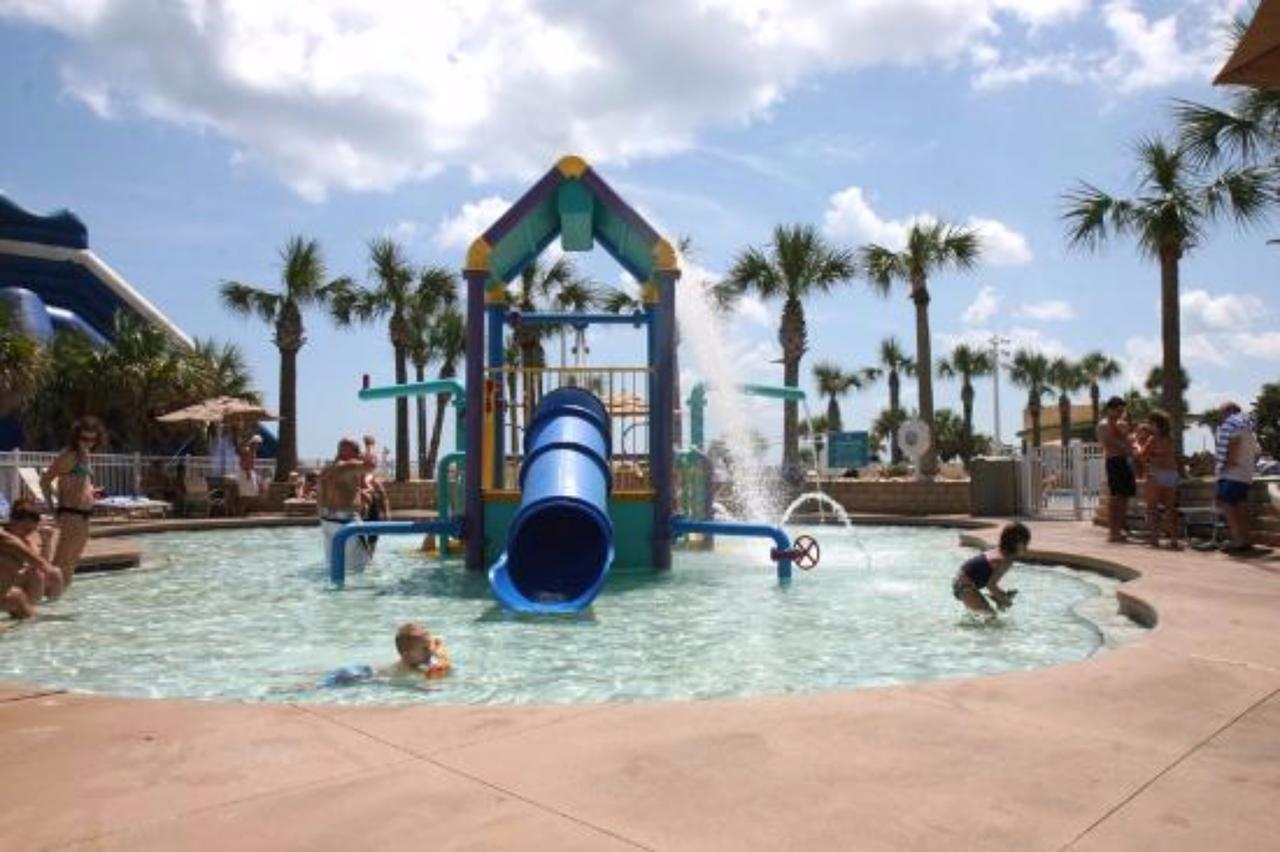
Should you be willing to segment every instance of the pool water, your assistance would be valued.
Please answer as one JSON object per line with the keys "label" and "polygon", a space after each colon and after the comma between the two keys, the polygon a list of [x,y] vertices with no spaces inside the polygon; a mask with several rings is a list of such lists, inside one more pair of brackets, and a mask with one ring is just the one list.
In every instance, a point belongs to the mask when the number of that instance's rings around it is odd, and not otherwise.
{"label": "pool water", "polygon": [[[145,559],[139,570],[80,577],[67,598],[44,609],[53,616],[0,635],[0,679],[82,691],[134,696],[373,703],[423,702],[472,703],[582,702],[776,694],[887,684],[1039,667],[1085,658],[1104,645],[1099,626],[1078,614],[1082,606],[1114,613],[1114,587],[1064,570],[1018,565],[1004,584],[1020,590],[1017,606],[993,625],[980,626],[964,615],[949,591],[951,576],[969,552],[958,545],[956,533],[933,528],[797,528],[822,541],[823,565],[780,589],[764,542],[721,538],[715,552],[678,552],[673,571],[616,573],[588,614],[536,619],[509,615],[493,604],[485,577],[416,552],[413,538],[383,538],[374,564],[341,592],[329,589],[317,530],[302,528],[164,534],[144,537]],[[456,669],[450,678],[411,687],[375,684],[323,689],[313,685],[325,671],[353,663],[386,664],[395,661],[393,635],[400,622],[420,621],[447,640]]]}

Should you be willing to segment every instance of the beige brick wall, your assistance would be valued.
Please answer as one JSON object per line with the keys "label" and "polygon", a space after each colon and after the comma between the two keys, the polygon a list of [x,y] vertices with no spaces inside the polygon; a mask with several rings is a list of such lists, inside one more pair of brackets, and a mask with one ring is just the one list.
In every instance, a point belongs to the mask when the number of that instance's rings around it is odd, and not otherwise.
{"label": "beige brick wall", "polygon": [[822,484],[822,490],[837,500],[850,512],[860,513],[906,515],[916,516],[970,514],[969,481],[937,481],[933,482],[893,481],[833,480]]}

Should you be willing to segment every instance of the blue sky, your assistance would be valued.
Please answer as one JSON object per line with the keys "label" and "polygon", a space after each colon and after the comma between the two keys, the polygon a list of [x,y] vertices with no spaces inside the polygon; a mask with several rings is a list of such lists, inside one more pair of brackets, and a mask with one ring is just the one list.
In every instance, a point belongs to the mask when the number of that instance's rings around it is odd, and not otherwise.
{"label": "blue sky", "polygon": [[[1221,60],[1221,26],[1243,3],[1053,0],[882,0],[826,5],[785,0],[570,4],[559,0],[488,0],[464,4],[316,2],[303,19],[269,3],[0,1],[0,191],[37,213],[69,206],[89,224],[91,246],[187,332],[240,343],[270,404],[275,403],[278,360],[266,326],[230,316],[217,303],[217,284],[228,278],[272,285],[278,278],[278,248],[295,232],[320,239],[333,273],[366,276],[368,238],[397,235],[417,261],[459,267],[466,243],[562,153],[579,152],[664,231],[694,238],[696,274],[715,276],[746,246],[764,244],[775,223],[811,222],[841,246],[894,242],[913,218],[928,214],[980,227],[988,257],[980,269],[931,281],[935,352],[997,332],[1057,354],[1107,350],[1127,367],[1117,391],[1158,361],[1158,270],[1122,240],[1093,255],[1067,251],[1060,219],[1061,195],[1080,178],[1119,194],[1131,191],[1133,140],[1171,128],[1170,99],[1221,100],[1208,82]],[[1243,234],[1224,224],[1183,265],[1184,361],[1193,378],[1192,405],[1250,396],[1280,373],[1271,225]],[[381,326],[342,332],[315,313],[300,361],[301,452],[324,455],[344,431],[392,435],[391,408],[354,401],[361,372],[389,381],[391,355]],[[914,348],[912,308],[902,292],[882,300],[858,280],[808,306],[812,347],[804,368],[825,357],[852,368],[871,363],[879,340],[890,333]],[[727,346],[748,380],[779,381],[772,308],[749,303],[726,331]],[[845,400],[845,422],[862,427],[886,403],[883,384]],[[626,363],[633,349],[614,330],[593,332],[593,364]],[[978,390],[977,427],[992,430],[990,383]],[[583,267],[605,283],[619,283],[608,258],[592,257]],[[780,418],[767,407],[752,407],[762,433],[777,437]],[[1016,389],[1004,386],[1003,430],[1014,431]],[[938,382],[938,404],[958,407],[958,387]],[[687,381],[697,377],[697,359],[683,352]]]}

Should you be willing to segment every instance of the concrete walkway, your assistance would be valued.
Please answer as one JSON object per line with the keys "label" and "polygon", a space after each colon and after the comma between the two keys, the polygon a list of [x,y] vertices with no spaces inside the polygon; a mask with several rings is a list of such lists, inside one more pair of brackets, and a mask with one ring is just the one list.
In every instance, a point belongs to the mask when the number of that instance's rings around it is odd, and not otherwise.
{"label": "concrete walkway", "polygon": [[356,707],[227,704],[109,699],[0,686],[0,848],[183,849],[490,849],[1215,850],[1274,850],[1280,847],[1280,562],[1105,545],[1102,531],[1066,523],[1034,526],[1037,549],[1122,564],[1143,574],[1123,591],[1158,612],[1158,627],[1128,647],[1086,661],[1037,671],[909,686],[751,700],[536,707]]}

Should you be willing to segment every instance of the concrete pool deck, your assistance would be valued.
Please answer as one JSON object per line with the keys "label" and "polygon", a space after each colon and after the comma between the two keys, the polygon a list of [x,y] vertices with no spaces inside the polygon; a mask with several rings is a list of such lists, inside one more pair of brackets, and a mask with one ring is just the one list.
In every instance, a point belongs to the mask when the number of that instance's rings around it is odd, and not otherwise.
{"label": "concrete pool deck", "polygon": [[0,848],[185,849],[423,849],[744,849],[1273,850],[1280,835],[1280,561],[1105,545],[1103,531],[1073,522],[1032,524],[1037,552],[1077,556],[1141,573],[1121,591],[1158,614],[1157,628],[1131,644],[1081,662],[1033,671],[884,688],[726,701],[512,707],[358,707],[149,701],[82,696],[0,683]]}

